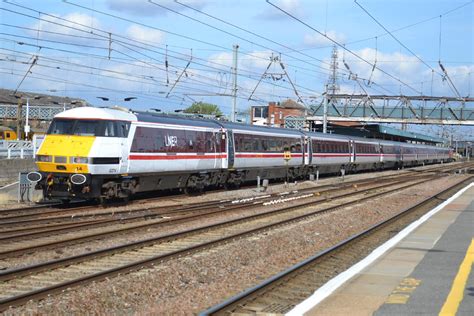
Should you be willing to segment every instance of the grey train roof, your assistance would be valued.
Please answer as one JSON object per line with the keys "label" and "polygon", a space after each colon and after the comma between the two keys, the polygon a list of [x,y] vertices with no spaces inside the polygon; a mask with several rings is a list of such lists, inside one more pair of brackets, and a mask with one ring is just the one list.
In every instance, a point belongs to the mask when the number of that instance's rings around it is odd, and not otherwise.
{"label": "grey train roof", "polygon": [[294,130],[278,128],[261,126],[249,125],[241,123],[235,123],[231,122],[197,118],[183,117],[176,115],[155,114],[146,112],[134,112],[138,120],[137,121],[177,125],[189,125],[197,127],[219,128],[249,130],[258,132],[274,132],[282,134],[295,135],[303,135],[303,133],[297,130]]}
{"label": "grey train roof", "polygon": [[281,134],[294,135],[308,135],[306,136],[338,140],[351,140],[363,142],[377,142],[385,145],[394,144],[402,144],[405,146],[414,146],[432,148],[433,146],[418,144],[414,144],[398,142],[373,138],[368,138],[358,137],[336,134],[330,134],[318,132],[310,132],[293,129],[280,128],[245,124],[232,122],[198,118],[184,117],[177,115],[154,114],[147,112],[135,112],[138,121],[177,125],[190,125],[198,127],[216,128],[235,129],[245,130],[259,132],[273,132]]}
{"label": "grey train roof", "polygon": [[298,130],[281,128],[262,126],[254,125],[250,125],[242,123],[226,122],[221,122],[222,126],[227,129],[236,129],[253,131],[260,132],[276,132],[274,133],[293,135],[302,136],[305,134]]}
{"label": "grey train roof", "polygon": [[191,118],[169,115],[146,113],[148,112],[137,112],[133,113],[137,116],[137,120],[141,122],[148,122],[165,124],[180,125],[190,125],[198,127],[218,128],[222,126],[217,122],[218,121],[201,119]]}

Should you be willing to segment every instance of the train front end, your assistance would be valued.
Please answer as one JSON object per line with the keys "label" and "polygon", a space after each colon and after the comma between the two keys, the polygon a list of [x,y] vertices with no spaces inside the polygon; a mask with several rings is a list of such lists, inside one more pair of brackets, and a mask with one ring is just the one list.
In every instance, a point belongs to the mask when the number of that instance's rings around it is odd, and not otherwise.
{"label": "train front end", "polygon": [[58,199],[63,201],[78,200],[87,200],[101,198],[104,194],[104,184],[127,175],[128,169],[128,136],[132,119],[136,121],[136,116],[130,113],[117,110],[87,107],[70,109],[55,116],[50,126],[44,140],[36,154],[36,163],[38,171],[28,173],[28,180],[36,184],[36,189],[41,189],[45,199]]}

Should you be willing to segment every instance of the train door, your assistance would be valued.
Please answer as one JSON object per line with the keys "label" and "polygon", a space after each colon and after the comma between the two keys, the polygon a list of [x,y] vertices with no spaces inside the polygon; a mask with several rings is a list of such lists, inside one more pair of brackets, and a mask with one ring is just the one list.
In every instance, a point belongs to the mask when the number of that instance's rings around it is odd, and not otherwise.
{"label": "train door", "polygon": [[227,133],[227,143],[228,161],[228,169],[232,169],[234,166],[234,157],[235,159],[234,153],[235,155],[234,146],[234,141],[233,132],[230,130],[228,130]]}
{"label": "train door", "polygon": [[128,173],[129,153],[130,147],[129,149],[128,143],[128,139],[126,138],[120,138],[121,153],[120,166],[120,173]]}
{"label": "train door", "polygon": [[383,145],[379,144],[379,150],[380,162],[384,162],[384,149]]}
{"label": "train door", "polygon": [[129,122],[125,122],[119,121],[117,124],[117,131],[120,141],[121,152],[120,167],[120,173],[129,173],[129,160],[130,146],[131,140],[129,143],[129,137],[135,133],[131,131],[131,125]]}
{"label": "train door", "polygon": [[219,163],[221,158],[220,157],[219,159],[221,150],[220,146],[221,144],[220,139],[220,135],[218,132],[214,131],[212,133],[212,141],[214,145],[213,147],[214,163],[212,169],[220,168],[218,161]]}
{"label": "train door", "polygon": [[300,140],[301,142],[301,147],[300,145],[302,156],[301,164],[304,165],[305,163],[305,156],[307,152],[305,144],[305,138],[303,135]]}
{"label": "train door", "polygon": [[352,140],[349,141],[350,153],[350,162],[353,163],[356,161],[356,151],[355,142]]}
{"label": "train door", "polygon": [[312,146],[312,142],[310,137],[306,136],[304,138],[305,157],[304,164],[309,165],[311,165],[312,161],[313,151]]}

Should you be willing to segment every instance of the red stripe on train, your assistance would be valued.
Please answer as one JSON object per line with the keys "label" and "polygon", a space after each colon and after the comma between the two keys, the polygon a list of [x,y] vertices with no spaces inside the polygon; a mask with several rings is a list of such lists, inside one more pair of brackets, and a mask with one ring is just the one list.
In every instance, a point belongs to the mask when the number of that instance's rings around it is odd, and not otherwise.
{"label": "red stripe on train", "polygon": [[[282,153],[268,154],[264,153],[266,154],[261,153],[263,154],[236,154],[235,157],[238,158],[284,158],[284,154]],[[304,156],[301,154],[296,154],[292,153],[291,156],[291,158],[301,158]]]}
{"label": "red stripe on train", "polygon": [[186,160],[193,159],[216,159],[227,158],[227,155],[130,155],[129,158],[131,160],[177,160],[188,159]]}

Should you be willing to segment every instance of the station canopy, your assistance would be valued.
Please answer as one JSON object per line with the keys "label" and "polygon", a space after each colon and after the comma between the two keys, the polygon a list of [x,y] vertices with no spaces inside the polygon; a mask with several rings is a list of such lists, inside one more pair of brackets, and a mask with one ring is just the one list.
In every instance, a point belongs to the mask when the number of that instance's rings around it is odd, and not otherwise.
{"label": "station canopy", "polygon": [[[327,129],[328,127],[328,132],[332,133],[369,138],[373,138],[405,142],[415,142],[433,144],[437,144],[445,143],[446,139],[438,138],[433,136],[417,133],[402,130],[385,125],[375,124],[362,124],[359,122],[328,122]],[[323,128],[321,124],[313,124],[313,130],[321,132]]]}

